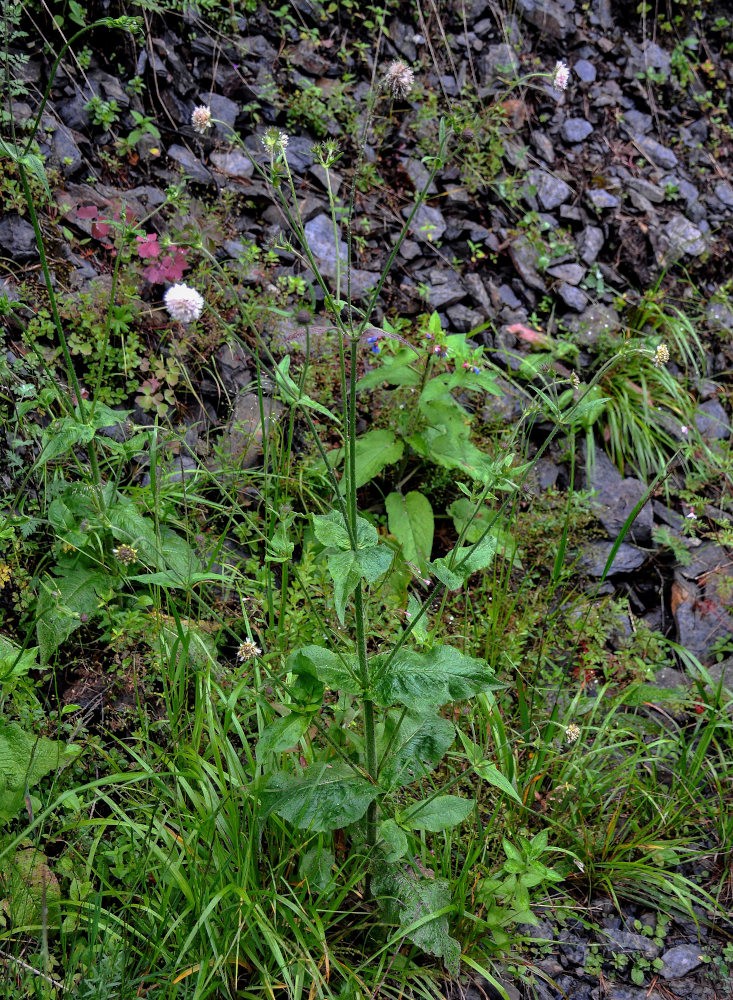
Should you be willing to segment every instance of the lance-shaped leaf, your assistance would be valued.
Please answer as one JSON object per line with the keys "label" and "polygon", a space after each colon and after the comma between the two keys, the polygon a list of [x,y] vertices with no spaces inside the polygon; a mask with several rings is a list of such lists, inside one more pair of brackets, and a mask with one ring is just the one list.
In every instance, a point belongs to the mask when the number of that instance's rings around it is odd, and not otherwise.
{"label": "lance-shaped leaf", "polygon": [[316,645],[311,645],[295,650],[287,659],[286,664],[287,670],[297,675],[308,675],[316,678],[331,690],[341,690],[347,693],[358,695],[362,693],[358,675],[358,662],[353,654],[340,657],[332,650]]}
{"label": "lance-shaped leaf", "polygon": [[411,491],[405,495],[395,492],[389,494],[385,502],[388,518],[389,529],[400,543],[405,560],[423,567],[430,556],[433,544],[434,518],[430,502],[420,491]]}
{"label": "lance-shaped leaf", "polygon": [[384,724],[377,728],[378,760],[387,754],[379,773],[380,786],[388,790],[409,784],[429,774],[440,761],[453,742],[455,735],[455,727],[449,720],[433,715],[426,716],[413,712],[408,712],[398,727],[400,713],[395,711],[388,714]]}
{"label": "lance-shaped leaf", "polygon": [[457,825],[464,821],[472,811],[475,804],[474,800],[451,795],[443,795],[424,802],[419,802],[402,812],[399,818],[401,824],[412,829],[426,830],[432,832],[439,832]]}
{"label": "lance-shaped leaf", "polygon": [[424,712],[452,701],[463,701],[490,687],[493,675],[485,661],[467,656],[454,647],[446,646],[437,646],[426,652],[401,649],[386,669],[379,663],[387,657],[373,657],[372,697],[380,706],[404,705],[409,708]]}
{"label": "lance-shaped leaf", "polygon": [[379,832],[384,842],[385,854],[385,859],[388,863],[397,861],[407,853],[409,845],[406,833],[392,818],[388,818],[379,823]]}
{"label": "lance-shaped leaf", "polygon": [[350,768],[344,762],[338,761],[331,764],[314,764],[308,767],[299,775],[282,772],[276,772],[270,776],[261,794],[262,803],[265,814],[273,812],[300,828],[308,829],[315,832],[328,831],[350,825],[360,819],[376,796],[378,788]]}
{"label": "lance-shaped leaf", "polygon": [[[377,429],[369,431],[357,440],[355,445],[356,457],[356,487],[359,488],[374,478],[388,465],[393,464],[401,458],[404,448],[403,442],[397,438],[393,432],[385,429]],[[345,478],[340,485],[340,492],[345,495],[346,487]]]}

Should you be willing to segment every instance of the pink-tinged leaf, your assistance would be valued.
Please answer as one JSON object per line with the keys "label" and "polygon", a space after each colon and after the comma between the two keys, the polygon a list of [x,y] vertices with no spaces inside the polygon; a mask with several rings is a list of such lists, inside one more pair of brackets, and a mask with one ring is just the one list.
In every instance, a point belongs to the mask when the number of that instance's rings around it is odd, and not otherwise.
{"label": "pink-tinged leaf", "polygon": [[94,238],[105,241],[111,230],[111,226],[105,222],[95,222],[92,223],[91,230],[91,234]]}
{"label": "pink-tinged leaf", "polygon": [[83,219],[96,219],[98,216],[98,206],[90,205],[78,207],[76,211],[77,217]]}
{"label": "pink-tinged leaf", "polygon": [[136,237],[138,253],[140,257],[144,259],[149,258],[157,258],[161,252],[161,248],[157,242],[157,233],[153,233],[142,237]]}
{"label": "pink-tinged leaf", "polygon": [[143,271],[144,278],[152,284],[164,283],[165,279],[165,270],[160,263],[155,263],[147,266]]}
{"label": "pink-tinged leaf", "polygon": [[507,327],[507,331],[512,334],[516,335],[521,339],[531,344],[548,345],[549,341],[546,334],[540,331],[534,330],[520,323],[516,323]]}

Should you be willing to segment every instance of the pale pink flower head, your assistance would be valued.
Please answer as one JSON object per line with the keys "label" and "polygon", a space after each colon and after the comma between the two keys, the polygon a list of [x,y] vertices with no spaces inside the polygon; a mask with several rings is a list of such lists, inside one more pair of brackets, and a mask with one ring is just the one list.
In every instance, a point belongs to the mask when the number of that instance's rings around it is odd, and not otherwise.
{"label": "pale pink flower head", "polygon": [[212,113],[210,107],[202,105],[195,107],[191,115],[191,124],[194,130],[200,134],[205,134],[207,130],[212,126]]}
{"label": "pale pink flower head", "polygon": [[693,520],[697,520],[697,516],[694,511],[691,510],[684,516],[688,519]]}
{"label": "pale pink flower head", "polygon": [[689,427],[686,425],[681,425],[680,430],[683,435],[687,435],[689,432]]}
{"label": "pale pink flower head", "polygon": [[570,76],[570,70],[567,64],[560,59],[556,64],[553,77],[553,86],[555,90],[564,91],[568,84]]}
{"label": "pale pink flower head", "polygon": [[384,78],[384,85],[391,93],[396,98],[406,98],[412,89],[414,81],[414,73],[405,63],[400,60],[393,61],[387,71]]}
{"label": "pale pink flower head", "polygon": [[189,323],[199,318],[203,310],[204,304],[204,299],[197,291],[183,283],[179,283],[169,287],[164,296],[165,307],[173,320],[184,323]]}

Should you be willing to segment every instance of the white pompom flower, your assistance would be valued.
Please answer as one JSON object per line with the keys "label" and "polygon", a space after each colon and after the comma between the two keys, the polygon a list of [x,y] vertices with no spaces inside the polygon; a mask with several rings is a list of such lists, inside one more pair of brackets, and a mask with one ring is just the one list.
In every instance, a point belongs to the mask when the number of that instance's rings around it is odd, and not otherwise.
{"label": "white pompom flower", "polygon": [[197,291],[183,283],[179,283],[169,287],[164,296],[165,306],[171,318],[176,321],[183,323],[189,323],[199,318],[203,310],[204,304],[204,299]]}
{"label": "white pompom flower", "polygon": [[191,115],[191,124],[194,130],[200,134],[204,134],[212,125],[212,113],[210,107],[205,105],[196,106]]}
{"label": "white pompom flower", "polygon": [[559,91],[564,91],[568,84],[570,77],[570,69],[564,61],[560,60],[556,64],[553,77],[553,87]]}

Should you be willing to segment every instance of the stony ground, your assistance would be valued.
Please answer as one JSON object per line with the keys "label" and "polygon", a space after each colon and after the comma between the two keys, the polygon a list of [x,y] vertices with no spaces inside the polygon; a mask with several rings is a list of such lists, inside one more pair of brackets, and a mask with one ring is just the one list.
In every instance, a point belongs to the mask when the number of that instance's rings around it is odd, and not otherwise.
{"label": "stony ground", "polygon": [[[439,312],[445,329],[474,334],[509,377],[493,416],[510,421],[524,402],[509,380],[542,336],[582,335],[578,369],[592,372],[605,336],[625,329],[633,310],[651,290],[688,312],[705,347],[707,371],[698,388],[697,428],[710,448],[729,441],[733,312],[727,304],[733,225],[733,126],[727,109],[733,85],[733,33],[728,2],[704,3],[706,38],[693,48],[686,4],[681,22],[665,33],[652,15],[642,19],[634,1],[517,0],[510,13],[486,0],[451,0],[438,5],[392,4],[379,60],[398,58],[418,67],[416,92],[387,110],[370,132],[364,156],[375,181],[356,194],[357,237],[351,290],[357,298],[374,284],[415,194],[428,176],[423,159],[435,147],[438,108],[465,119],[447,167],[437,175],[381,296],[379,315],[412,317],[428,308]],[[335,134],[345,153],[335,175],[347,191],[372,73],[373,33],[343,8],[321,20],[316,3],[294,0],[289,22],[277,17],[274,3],[239,18],[237,34],[215,32],[193,17],[154,19],[143,47],[119,39],[109,53],[96,38],[86,70],[65,60],[42,121],[41,151],[56,170],[55,203],[43,217],[57,288],[70,295],[109,288],[109,234],[96,220],[118,205],[142,221],[184,173],[197,197],[184,208],[179,228],[196,228],[220,261],[241,259],[243,244],[267,248],[283,230],[283,219],[248,157],[228,141],[236,131],[255,158],[262,156],[258,134],[270,123],[291,133],[287,151],[311,248],[324,272],[334,274],[336,261],[322,168],[314,164],[313,139]],[[557,986],[535,981],[536,997],[581,1000],[658,1000],[733,996],[728,983],[701,961],[713,938],[706,927],[675,921],[659,943],[641,927],[656,927],[656,916],[630,906],[620,916],[607,899],[590,900],[591,919],[556,921],[548,911],[538,932],[549,944],[533,957]],[[714,663],[713,649],[733,631],[728,582],[733,570],[726,548],[683,531],[687,509],[670,507],[662,494],[642,509],[604,587],[626,586],[632,614],[678,640],[725,680],[732,660]],[[179,459],[183,472],[208,459],[207,438],[235,452],[245,446],[232,427],[257,419],[249,398],[236,395],[251,379],[251,353],[214,345],[194,375],[198,401],[167,414],[184,427],[192,454]],[[631,468],[624,477],[600,449],[589,486],[595,487],[599,540],[585,546],[581,564],[589,579],[601,577],[611,543],[646,487]],[[8,201],[0,223],[4,293],[17,299],[19,283],[38,281],[38,259],[31,225]],[[113,157],[113,130],[92,122],[87,103],[95,95],[119,105],[122,125],[133,125],[133,111],[153,117],[161,136],[147,135],[124,157]],[[586,972],[590,953],[663,959],[653,989],[634,987],[621,957],[615,984]],[[267,290],[274,277],[310,278],[291,253],[278,251],[275,272],[251,260],[238,272],[244,287]],[[14,107],[17,121],[32,116],[49,68],[48,58],[35,54],[23,69],[28,94]],[[149,354],[155,355],[163,284],[151,274],[142,291],[150,313],[142,317]],[[659,561],[651,546],[654,525],[664,525],[693,558],[684,565]],[[510,90],[507,81],[553,69],[557,58],[569,62],[572,77],[566,92],[554,91],[549,76]],[[568,484],[568,466],[559,450],[541,462],[538,485]],[[291,317],[272,330],[272,345],[283,350],[302,339],[302,323]],[[207,103],[220,124],[204,137],[189,126],[191,109]],[[710,524],[724,522],[730,510],[712,495],[698,516]],[[317,86],[326,103],[293,110],[287,95],[313,90]],[[8,320],[6,350],[22,355],[18,326]],[[348,114],[330,102],[346,73]],[[688,682],[682,673],[667,670],[656,682],[671,687]],[[135,75],[146,83],[143,97],[124,86]],[[497,112],[477,126],[475,111],[481,108]],[[685,431],[672,422],[668,432],[682,442]],[[149,412],[138,401],[136,417],[145,422]],[[227,210],[207,223],[217,202]],[[369,46],[364,59],[353,42]]]}

